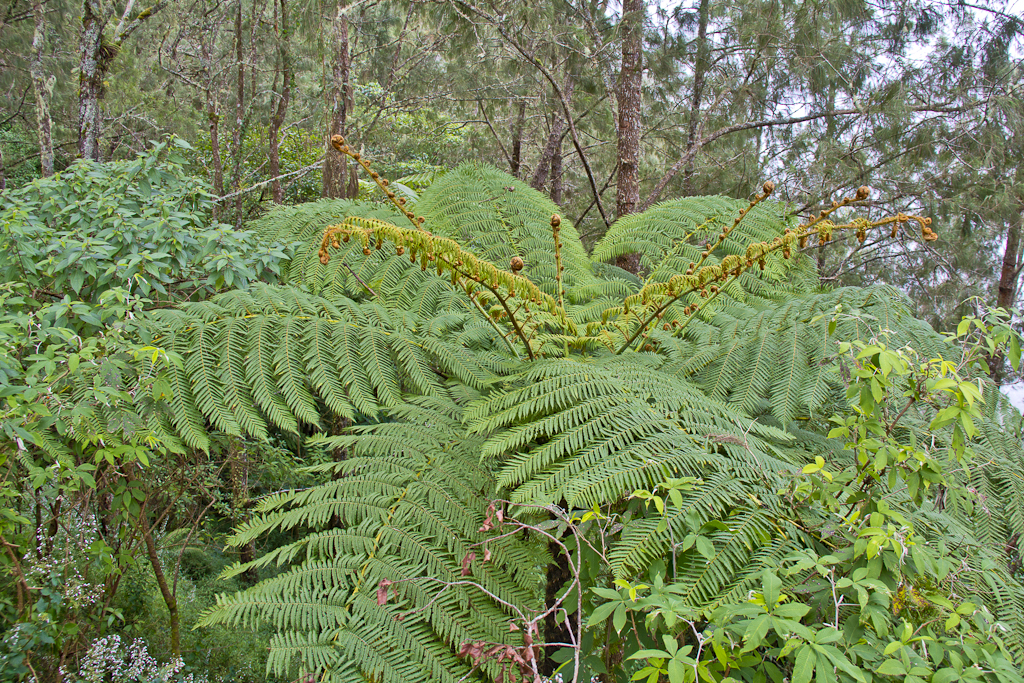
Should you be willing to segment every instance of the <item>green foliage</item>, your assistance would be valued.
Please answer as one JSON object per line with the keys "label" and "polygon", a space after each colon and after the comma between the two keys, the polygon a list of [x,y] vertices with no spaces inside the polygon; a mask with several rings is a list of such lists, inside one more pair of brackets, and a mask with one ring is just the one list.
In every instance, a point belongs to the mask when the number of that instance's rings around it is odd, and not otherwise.
{"label": "green foliage", "polygon": [[[273,530],[304,530],[298,541],[281,546],[254,562],[252,566],[272,566],[295,561],[295,566],[243,593],[222,599],[204,623],[257,624],[266,620],[276,628],[268,668],[282,676],[297,657],[303,670],[329,670],[331,680],[417,680],[424,677],[454,682],[463,668],[450,651],[450,644],[479,639],[500,640],[507,636],[510,612],[536,603],[536,558],[519,539],[490,539],[480,529],[489,513],[486,493],[494,489],[493,479],[477,460],[481,439],[467,438],[462,427],[462,408],[452,400],[422,397],[393,410],[388,423],[355,429],[351,435],[317,439],[316,444],[347,453],[344,460],[317,468],[333,480],[297,494],[285,493],[262,499],[256,518],[238,528],[231,542],[240,546]],[[248,568],[243,564],[230,571],[234,575]]]}
{"label": "green foliage", "polygon": [[493,378],[487,356],[478,357],[446,337],[466,333],[467,316],[449,316],[442,320],[422,322],[410,314],[389,310],[377,304],[312,296],[293,288],[254,286],[250,291],[221,294],[207,302],[153,312],[150,319],[156,342],[184,358],[184,364],[172,368],[163,383],[153,387],[154,396],[169,395],[174,427],[190,447],[209,448],[205,419],[226,434],[267,438],[268,426],[298,434],[301,424],[319,427],[325,411],[352,421],[358,414],[375,420],[384,409],[401,405],[403,390],[441,398],[449,395],[440,371],[474,388],[484,388]]}
{"label": "green foliage", "polygon": [[185,173],[181,149],[188,146],[180,141],[159,144],[133,161],[99,164],[83,161],[50,178],[39,179],[21,189],[5,194],[0,202],[0,272],[5,282],[26,282],[37,296],[42,295],[58,301],[66,297],[94,304],[106,290],[117,287],[149,297],[173,299],[234,286],[245,287],[248,282],[272,273],[283,254],[277,244],[259,248],[249,232],[238,232],[225,225],[210,224],[212,201],[205,185]]}
{"label": "green foliage", "polygon": [[[262,582],[220,599],[202,623],[273,629],[268,668],[274,676],[312,674],[332,681],[497,678],[563,663],[563,675],[685,681],[841,680],[845,683],[902,675],[938,683],[980,665],[978,677],[1017,681],[1011,667],[1024,656],[1024,593],[1002,548],[1024,529],[1018,492],[1021,451],[1004,405],[972,375],[987,353],[1013,336],[1006,324],[970,323],[959,339],[944,339],[913,318],[902,295],[885,287],[814,292],[808,283],[813,269],[797,251],[807,240],[900,223],[904,218],[831,220],[857,198],[845,198],[810,222],[794,226],[763,194],[746,204],[709,197],[666,203],[614,227],[596,253],[611,259],[650,221],[668,235],[640,245],[649,276],[640,280],[588,257],[577,234],[545,197],[497,171],[467,165],[434,180],[422,195],[395,196],[392,207],[340,200],[277,210],[259,220],[255,230],[265,241],[290,243],[283,285],[261,285],[138,316],[154,361],[167,356],[143,391],[120,397],[166,447],[214,451],[221,439],[302,439],[305,450],[327,458],[307,471],[320,483],[260,498],[252,518],[240,520],[230,543],[241,550],[266,537],[278,545],[228,570],[229,577],[262,573]],[[998,513],[986,501],[1010,496]]]}
{"label": "green foliage", "polygon": [[[701,260],[701,253],[709,242],[714,242],[722,229],[730,226],[740,210],[746,208],[746,202],[722,197],[688,197],[660,203],[643,213],[629,215],[616,222],[595,246],[591,257],[596,261],[610,261],[625,254],[639,253],[642,270],[650,274],[651,281],[662,282],[686,270],[690,264]],[[746,273],[736,291],[744,300],[748,294],[779,298],[794,291],[805,291],[817,285],[817,275],[809,259],[798,259],[794,262],[785,259],[771,261],[772,269]],[[785,227],[795,228],[797,223],[784,204],[772,204],[754,206],[738,225],[732,239],[724,244],[721,255],[744,255],[746,246],[753,242],[770,242]]]}
{"label": "green foliage", "polygon": [[[845,448],[803,466],[774,514],[776,524],[784,520],[801,543],[758,572],[746,599],[738,595],[729,603],[694,602],[687,579],[663,561],[652,564],[649,593],[625,581],[619,590],[593,589],[605,601],[594,610],[589,623],[597,626],[613,616],[613,630],[621,632],[629,613],[644,618],[645,630],[628,658],[647,663],[632,678],[654,681],[664,674],[671,682],[766,679],[869,681],[948,681],[963,677],[979,680],[1019,681],[1020,586],[1000,560],[1001,549],[969,538],[974,499],[970,480],[957,476],[957,466],[978,459],[975,422],[986,421],[978,386],[958,373],[975,362],[969,346],[960,366],[938,358],[922,361],[907,347],[892,349],[881,343],[841,343],[839,352],[850,354],[849,413],[833,417],[830,438],[845,440]],[[678,490],[657,506],[663,524],[688,504]],[[735,535],[740,515],[735,512],[721,518]],[[656,492],[640,492],[639,498],[662,500]],[[991,590],[992,585],[1006,586],[1005,596]],[[641,517],[638,526],[649,530],[650,521]],[[954,547],[953,538],[971,547]],[[673,555],[673,566],[686,565]],[[709,570],[716,560],[708,552]]]}

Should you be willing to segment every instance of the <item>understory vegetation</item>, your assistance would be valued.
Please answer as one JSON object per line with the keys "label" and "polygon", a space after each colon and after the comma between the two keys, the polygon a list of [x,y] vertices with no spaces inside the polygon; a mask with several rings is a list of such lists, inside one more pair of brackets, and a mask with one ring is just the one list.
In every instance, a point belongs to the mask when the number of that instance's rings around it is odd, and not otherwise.
{"label": "understory vegetation", "polygon": [[[991,308],[942,335],[914,316],[907,294],[887,285],[822,289],[814,250],[846,235],[862,242],[912,229],[923,244],[937,238],[927,216],[874,214],[864,187],[801,222],[767,182],[749,201],[701,195],[666,201],[616,221],[590,251],[551,199],[510,175],[477,162],[391,184],[337,135],[334,148],[360,164],[378,199],[335,199],[278,207],[239,230],[216,222],[208,188],[186,172],[186,143],[171,139],[130,162],[83,162],[0,195],[0,447],[1,681],[87,681],[591,681],[798,683],[1019,681],[1024,655],[1024,593],[1018,544],[1024,525],[1022,418],[989,378],[994,367],[1020,367],[1016,312]],[[612,264],[638,257],[638,274]]]}

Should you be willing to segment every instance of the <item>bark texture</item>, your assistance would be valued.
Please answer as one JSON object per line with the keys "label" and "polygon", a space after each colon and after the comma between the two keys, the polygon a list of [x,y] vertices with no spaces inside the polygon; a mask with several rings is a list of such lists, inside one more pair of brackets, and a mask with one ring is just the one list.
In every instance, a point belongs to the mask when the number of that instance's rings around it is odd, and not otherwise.
{"label": "bark texture", "polygon": [[54,153],[52,139],[52,122],[49,103],[55,80],[53,76],[47,78],[43,66],[44,47],[46,31],[45,17],[42,0],[33,0],[32,7],[34,22],[34,30],[32,42],[32,58],[30,64],[30,73],[36,105],[37,134],[40,151],[41,175],[49,178],[54,172]]}
{"label": "bark texture", "polygon": [[[643,27],[645,8],[643,0],[623,0],[620,28],[622,49],[621,68],[616,92],[619,111],[617,145],[617,176],[616,217],[620,218],[636,211],[639,201],[639,151],[641,132],[642,49]],[[626,254],[616,259],[616,265],[635,273],[639,271],[639,254]]]}
{"label": "bark texture", "polygon": [[273,202],[279,204],[283,203],[283,189],[279,178],[281,174],[280,167],[280,130],[284,123],[291,95],[292,77],[290,45],[290,34],[291,30],[289,26],[287,0],[280,0],[279,9],[279,34],[278,41],[280,70],[279,75],[281,85],[280,92],[276,94],[277,100],[269,126],[269,158],[270,174],[273,179],[271,186]]}
{"label": "bark texture", "polygon": [[96,4],[85,0],[83,11],[79,63],[79,121],[78,152],[81,157],[98,161],[100,157],[99,143],[100,125],[99,103],[103,94],[101,60],[103,29],[106,20],[102,15],[98,15]]}
{"label": "bark texture", "polygon": [[102,121],[99,104],[104,94],[103,83],[126,40],[149,18],[165,6],[166,0],[162,0],[135,13],[135,0],[128,0],[116,26],[108,35],[106,29],[116,15],[117,6],[104,0],[85,0],[82,4],[82,29],[78,60],[78,154],[84,159],[100,161],[99,146],[100,125]]}
{"label": "bark texture", "polygon": [[520,178],[522,143],[523,132],[525,125],[526,101],[519,101],[517,116],[512,126],[511,131],[512,142],[511,147],[510,172],[515,178]]}
{"label": "bark texture", "polygon": [[340,2],[332,27],[333,57],[331,64],[332,85],[328,103],[330,118],[325,142],[326,150],[323,173],[322,196],[326,198],[344,198],[350,196],[346,180],[348,173],[347,157],[333,148],[329,141],[333,135],[347,136],[347,119],[353,105],[353,93],[350,81],[351,59],[348,18],[343,12],[346,2]]}
{"label": "bark texture", "polygon": [[246,107],[245,106],[245,70],[246,66],[243,27],[243,6],[241,0],[238,0],[235,16],[233,41],[235,57],[236,85],[235,123],[232,133],[232,150],[233,156],[232,189],[237,195],[235,201],[235,223],[237,227],[241,227],[242,217],[242,196],[239,192],[241,188],[241,178],[242,144],[244,136]]}
{"label": "bark texture", "polygon": [[176,598],[166,578],[152,534],[152,530],[143,519],[140,523],[148,558],[152,567],[160,591],[169,612],[169,621],[172,656],[179,658],[181,654],[180,635],[180,620]]}
{"label": "bark texture", "polygon": [[997,306],[1005,308],[1013,307],[1016,302],[1019,277],[1021,269],[1021,231],[1024,220],[1024,212],[1021,213],[1020,220],[1011,224],[1007,233],[1007,239],[1001,266],[997,298]]}
{"label": "bark texture", "polygon": [[[561,190],[561,153],[562,141],[566,133],[566,124],[564,112],[557,102],[552,109],[552,121],[549,135],[530,182],[531,187],[539,191],[543,191],[550,175],[552,183],[552,201],[559,202],[554,198],[555,190],[555,184],[559,183],[558,191],[559,197]],[[571,105],[573,96],[574,84],[571,76],[567,74],[562,90],[567,105]]]}
{"label": "bark texture", "polygon": [[107,26],[115,17],[116,6],[107,3],[103,0],[84,0],[79,48],[79,92],[78,153],[83,158],[100,161],[101,104],[104,94],[104,83],[113,62],[127,40],[143,22],[163,7],[166,0],[159,0],[156,4],[135,13],[136,0],[129,0],[115,27],[107,34]]}

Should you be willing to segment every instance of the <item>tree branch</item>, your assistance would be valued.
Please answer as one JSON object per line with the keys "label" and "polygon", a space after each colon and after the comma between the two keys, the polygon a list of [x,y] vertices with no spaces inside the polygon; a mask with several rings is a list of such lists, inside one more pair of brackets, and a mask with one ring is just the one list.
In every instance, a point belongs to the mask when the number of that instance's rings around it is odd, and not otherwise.
{"label": "tree branch", "polygon": [[[652,192],[640,207],[641,211],[646,210],[658,199],[667,185],[683,167],[692,161],[702,148],[722,137],[738,132],[755,129],[791,125],[833,116],[847,116],[859,114],[867,115],[881,113],[876,110],[868,110],[860,108],[849,108],[793,117],[768,119],[746,122],[723,127],[701,138],[691,146],[687,147],[682,156],[659,181]],[[913,108],[909,111],[917,113],[925,112],[946,114],[960,113],[977,107],[981,103],[975,102],[963,106],[941,105],[932,105]]]}
{"label": "tree branch", "polygon": [[505,30],[505,23],[482,9],[468,2],[461,0],[459,3],[494,26],[501,36],[529,63],[539,70],[544,77],[551,85],[562,107],[570,132],[573,143],[585,171],[594,196],[596,205],[606,225],[610,223],[600,199],[600,192],[592,170],[579,139],[574,120],[564,94],[553,74],[517,40]]}
{"label": "tree branch", "polygon": [[295,175],[307,173],[322,165],[325,160],[320,160],[300,169],[265,180],[248,187],[229,194],[214,199],[215,202],[219,202],[245,194],[270,184],[277,180],[280,180]]}

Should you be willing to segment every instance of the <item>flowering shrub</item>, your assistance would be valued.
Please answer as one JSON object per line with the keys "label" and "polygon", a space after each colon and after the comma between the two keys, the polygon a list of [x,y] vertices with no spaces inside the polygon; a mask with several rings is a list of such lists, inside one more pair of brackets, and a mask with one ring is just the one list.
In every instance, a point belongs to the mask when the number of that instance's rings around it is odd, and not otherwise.
{"label": "flowering shrub", "polygon": [[73,674],[62,670],[64,681],[82,683],[207,683],[207,679],[203,676],[187,672],[183,661],[180,657],[162,665],[149,653],[145,642],[138,638],[126,644],[117,634],[95,640],[80,665],[78,672]]}

